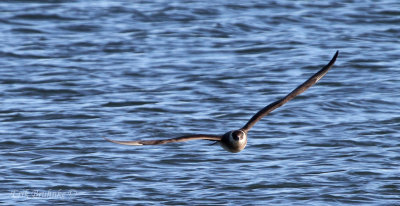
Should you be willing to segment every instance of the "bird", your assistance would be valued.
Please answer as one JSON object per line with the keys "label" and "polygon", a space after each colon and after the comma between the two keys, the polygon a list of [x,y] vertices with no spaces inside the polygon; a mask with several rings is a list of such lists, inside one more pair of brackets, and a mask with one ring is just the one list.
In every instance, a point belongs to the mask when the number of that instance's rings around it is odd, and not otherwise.
{"label": "bird", "polygon": [[248,138],[247,135],[250,129],[260,120],[274,110],[280,107],[297,96],[305,91],[316,83],[331,69],[335,62],[339,54],[337,50],[335,54],[328,64],[321,69],[300,85],[288,94],[282,98],[278,100],[271,103],[260,110],[250,118],[246,124],[242,128],[235,130],[229,131],[222,135],[198,134],[182,136],[174,138],[157,140],[145,140],[123,141],[114,140],[103,137],[106,140],[113,143],[124,145],[142,146],[143,145],[157,145],[169,143],[189,141],[190,140],[207,140],[214,141],[222,146],[222,148],[229,152],[233,153],[237,153],[241,151],[246,147]]}

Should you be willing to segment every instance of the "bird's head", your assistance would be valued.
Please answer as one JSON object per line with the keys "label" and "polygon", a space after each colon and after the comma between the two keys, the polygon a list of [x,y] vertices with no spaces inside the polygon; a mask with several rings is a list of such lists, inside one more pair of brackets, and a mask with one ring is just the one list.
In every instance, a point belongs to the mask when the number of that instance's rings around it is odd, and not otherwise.
{"label": "bird's head", "polygon": [[232,130],[234,131],[230,131],[224,134],[220,142],[221,146],[226,150],[230,152],[235,153],[239,152],[244,149],[247,143],[247,133],[242,130]]}

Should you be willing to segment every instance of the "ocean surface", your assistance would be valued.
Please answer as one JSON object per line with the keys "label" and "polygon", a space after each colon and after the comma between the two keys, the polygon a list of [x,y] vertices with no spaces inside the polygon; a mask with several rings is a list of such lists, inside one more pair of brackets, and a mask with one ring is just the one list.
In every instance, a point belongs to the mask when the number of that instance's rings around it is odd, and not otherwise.
{"label": "ocean surface", "polygon": [[[396,0],[366,1],[220,1],[169,1],[43,0],[37,1],[7,0],[0,3],[0,205],[389,205],[400,205],[400,3]],[[103,137],[119,140],[162,139],[196,133],[219,134],[242,127],[252,115],[268,104],[284,96],[327,63],[338,49],[340,53],[334,67],[319,83],[261,120],[250,130],[248,144],[242,152],[233,154],[208,141],[193,141],[155,146],[122,146],[105,141]]]}

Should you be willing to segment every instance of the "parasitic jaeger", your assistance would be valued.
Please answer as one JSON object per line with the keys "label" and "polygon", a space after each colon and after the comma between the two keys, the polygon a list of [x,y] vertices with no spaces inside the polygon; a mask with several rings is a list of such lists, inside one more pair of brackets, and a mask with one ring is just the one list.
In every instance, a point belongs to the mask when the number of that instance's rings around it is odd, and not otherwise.
{"label": "parasitic jaeger", "polygon": [[329,63],[316,73],[312,76],[306,81],[284,97],[268,105],[256,113],[241,129],[235,130],[230,131],[222,135],[197,134],[178,137],[169,139],[157,140],[146,140],[124,141],[110,140],[112,139],[104,138],[108,141],[119,144],[126,145],[133,145],[137,146],[146,145],[156,145],[176,142],[180,142],[192,140],[207,140],[214,141],[222,146],[226,150],[230,152],[235,153],[242,151],[245,147],[247,143],[247,134],[250,129],[262,118],[274,110],[291,100],[298,95],[302,93],[320,80],[331,68],[335,62],[338,55],[340,51],[337,51]]}

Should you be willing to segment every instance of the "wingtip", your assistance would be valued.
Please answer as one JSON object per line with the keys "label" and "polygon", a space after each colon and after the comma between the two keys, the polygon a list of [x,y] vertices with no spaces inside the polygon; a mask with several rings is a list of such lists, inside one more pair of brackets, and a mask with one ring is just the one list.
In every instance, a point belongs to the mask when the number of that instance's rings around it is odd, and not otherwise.
{"label": "wingtip", "polygon": [[123,145],[132,145],[137,146],[141,146],[144,145],[135,141],[122,141],[112,140],[105,137],[103,137],[104,139],[110,142]]}
{"label": "wingtip", "polygon": [[322,70],[326,70],[326,71],[330,69],[334,64],[335,63],[337,58],[339,54],[339,50],[337,50],[335,54],[327,65],[325,67],[324,66]]}
{"label": "wingtip", "polygon": [[105,139],[107,141],[112,142],[112,140],[105,137],[102,138]]}
{"label": "wingtip", "polygon": [[339,54],[339,50],[337,50],[330,63],[334,63],[336,60]]}

